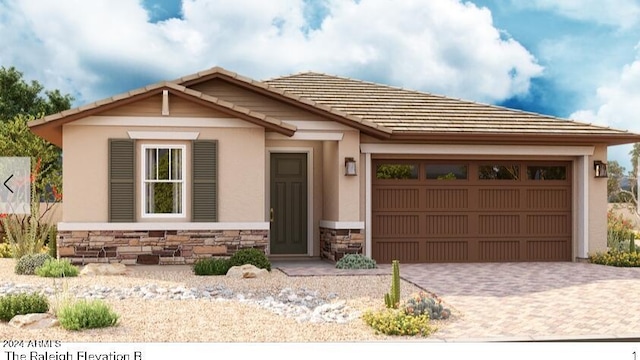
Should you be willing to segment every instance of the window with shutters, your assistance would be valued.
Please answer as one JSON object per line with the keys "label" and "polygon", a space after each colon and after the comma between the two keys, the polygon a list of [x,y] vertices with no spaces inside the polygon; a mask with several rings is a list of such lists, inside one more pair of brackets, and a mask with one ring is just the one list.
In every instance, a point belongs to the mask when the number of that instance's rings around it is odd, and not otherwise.
{"label": "window with shutters", "polygon": [[184,217],[186,205],[186,187],[185,183],[186,165],[186,145],[142,145],[141,149],[142,161],[142,189],[142,217]]}

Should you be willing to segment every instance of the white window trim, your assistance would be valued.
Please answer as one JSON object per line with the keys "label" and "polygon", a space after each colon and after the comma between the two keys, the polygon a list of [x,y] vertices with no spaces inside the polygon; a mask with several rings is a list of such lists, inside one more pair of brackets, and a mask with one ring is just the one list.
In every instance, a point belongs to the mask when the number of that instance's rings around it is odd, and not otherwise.
{"label": "white window trim", "polygon": [[[140,179],[140,206],[141,218],[150,219],[182,218],[186,218],[186,190],[188,182],[187,183],[186,160],[186,145],[170,144],[142,144],[140,154],[141,158]],[[146,214],[146,207],[145,175],[146,171],[146,158],[145,154],[147,149],[157,149],[155,148],[172,149],[181,149],[181,160],[182,182],[183,186],[182,187],[181,206],[182,212],[173,214]]]}

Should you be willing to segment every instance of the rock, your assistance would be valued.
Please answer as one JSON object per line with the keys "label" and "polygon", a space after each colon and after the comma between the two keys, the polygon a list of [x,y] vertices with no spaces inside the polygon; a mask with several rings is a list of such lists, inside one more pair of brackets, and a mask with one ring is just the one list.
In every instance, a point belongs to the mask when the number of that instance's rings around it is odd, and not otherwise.
{"label": "rock", "polygon": [[10,320],[9,325],[17,328],[30,329],[41,329],[53,327],[59,325],[59,321],[51,314],[47,313],[33,313],[35,314],[17,315]]}
{"label": "rock", "polygon": [[124,275],[127,273],[127,269],[125,265],[120,263],[98,264],[100,263],[91,263],[84,266],[84,268],[80,271],[80,275],[83,276],[90,275],[88,276],[99,275]]}
{"label": "rock", "polygon": [[244,278],[242,279],[251,278],[260,278],[265,276],[270,273],[265,269],[260,269],[253,265],[249,264],[239,266],[234,266],[229,269],[226,275],[227,277],[238,278]]}

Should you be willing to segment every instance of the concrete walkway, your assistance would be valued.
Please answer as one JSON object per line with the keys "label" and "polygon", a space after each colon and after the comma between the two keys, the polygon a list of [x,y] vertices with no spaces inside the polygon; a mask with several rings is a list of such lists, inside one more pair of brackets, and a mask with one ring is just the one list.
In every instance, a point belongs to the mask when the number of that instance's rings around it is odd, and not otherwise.
{"label": "concrete walkway", "polygon": [[[401,264],[400,272],[403,279],[439,296],[453,311],[454,316],[440,327],[430,339],[436,341],[465,341],[589,340],[625,338],[640,338],[640,268],[619,268],[583,263],[483,263],[461,264]],[[303,262],[278,262],[273,265],[291,276],[330,275],[349,275],[368,271],[372,274],[391,274],[390,265],[381,265],[379,269],[352,271],[335,269],[333,264],[320,261]]]}

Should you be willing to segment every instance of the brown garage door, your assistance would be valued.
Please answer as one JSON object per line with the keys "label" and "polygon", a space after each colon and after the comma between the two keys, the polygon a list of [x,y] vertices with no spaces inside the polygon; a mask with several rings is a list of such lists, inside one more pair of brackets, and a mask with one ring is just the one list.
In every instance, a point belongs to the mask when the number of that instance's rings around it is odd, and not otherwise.
{"label": "brown garage door", "polygon": [[388,263],[395,258],[405,263],[430,262],[497,262],[520,261],[571,261],[572,218],[571,209],[572,198],[570,162],[496,161],[373,160],[372,204],[372,255],[377,262]]}

